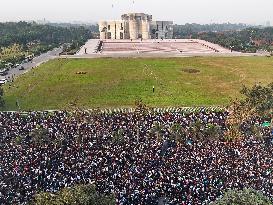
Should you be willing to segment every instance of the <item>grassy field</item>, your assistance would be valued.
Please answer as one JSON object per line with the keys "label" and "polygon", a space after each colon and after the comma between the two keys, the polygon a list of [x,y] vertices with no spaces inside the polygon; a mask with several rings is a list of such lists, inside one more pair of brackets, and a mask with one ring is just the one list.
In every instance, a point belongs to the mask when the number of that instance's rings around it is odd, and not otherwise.
{"label": "grassy field", "polygon": [[[263,84],[273,81],[273,58],[258,57],[194,57],[192,58],[152,59],[128,59],[124,58],[118,59],[105,58],[99,59],[57,59],[44,64],[15,80],[15,82],[4,87],[6,105],[5,110],[16,110],[16,99],[18,99],[21,109],[25,110],[62,109],[69,107],[71,103],[83,108],[106,107],[126,107],[134,105],[135,100],[141,98],[146,105],[153,106],[194,106],[225,105],[233,98],[240,97],[239,91],[243,84],[248,85],[252,85],[259,82]],[[201,72],[193,73],[187,72],[190,68]],[[152,92],[152,86],[155,86],[155,93]],[[86,74],[75,74],[78,72],[86,72]]]}

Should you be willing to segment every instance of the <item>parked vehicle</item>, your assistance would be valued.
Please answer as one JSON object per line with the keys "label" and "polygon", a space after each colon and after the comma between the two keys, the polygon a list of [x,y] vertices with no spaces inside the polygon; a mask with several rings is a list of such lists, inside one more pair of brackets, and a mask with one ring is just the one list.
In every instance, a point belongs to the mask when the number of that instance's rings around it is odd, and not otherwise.
{"label": "parked vehicle", "polygon": [[24,66],[20,66],[22,67],[19,67],[19,70],[25,70]]}
{"label": "parked vehicle", "polygon": [[3,76],[7,75],[8,73],[8,69],[4,68],[6,69],[1,69],[0,71],[0,75]]}
{"label": "parked vehicle", "polygon": [[32,61],[34,57],[34,54],[31,55],[27,56],[26,55],[25,59],[27,62]]}
{"label": "parked vehicle", "polygon": [[0,79],[0,86],[6,84],[7,82],[7,80],[5,79]]}
{"label": "parked vehicle", "polygon": [[7,63],[6,62],[5,67],[7,70],[8,71],[14,67],[14,64],[12,63]]}

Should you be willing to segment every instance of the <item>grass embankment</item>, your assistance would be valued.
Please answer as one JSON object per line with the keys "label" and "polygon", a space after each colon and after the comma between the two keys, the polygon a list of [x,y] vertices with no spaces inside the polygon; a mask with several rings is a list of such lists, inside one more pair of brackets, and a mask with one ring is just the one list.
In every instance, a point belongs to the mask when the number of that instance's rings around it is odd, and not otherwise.
{"label": "grass embankment", "polygon": [[[73,102],[79,107],[90,108],[98,107],[102,108],[107,107],[125,107],[134,105],[136,99],[141,98],[145,104],[152,106],[194,106],[225,105],[233,98],[240,97],[239,91],[243,84],[248,85],[252,85],[259,82],[263,84],[273,81],[273,58],[259,57],[195,57],[191,58],[151,59],[128,59],[124,58],[118,59],[57,59],[44,64],[15,80],[14,84],[4,86],[6,106],[4,110],[16,110],[16,99],[18,99],[21,109],[26,110],[59,109],[63,109]],[[155,93],[152,92],[152,86],[155,86]],[[81,72],[86,74],[75,74]]]}

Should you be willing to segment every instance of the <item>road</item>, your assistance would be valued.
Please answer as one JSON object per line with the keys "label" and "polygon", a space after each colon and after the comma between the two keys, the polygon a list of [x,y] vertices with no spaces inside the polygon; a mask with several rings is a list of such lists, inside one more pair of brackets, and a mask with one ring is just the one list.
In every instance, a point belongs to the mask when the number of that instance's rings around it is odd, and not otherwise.
{"label": "road", "polygon": [[[39,56],[36,57],[30,62],[20,64],[19,66],[11,69],[10,70],[6,76],[0,76],[1,79],[5,78],[9,81],[10,81],[14,78],[18,77],[18,76],[27,72],[33,68],[38,66],[43,63],[49,61],[47,60],[53,59],[57,57],[59,57],[59,55],[62,51],[62,47],[59,47],[47,52],[48,53],[44,53]],[[22,65],[24,68],[24,70],[19,70],[19,69]]]}

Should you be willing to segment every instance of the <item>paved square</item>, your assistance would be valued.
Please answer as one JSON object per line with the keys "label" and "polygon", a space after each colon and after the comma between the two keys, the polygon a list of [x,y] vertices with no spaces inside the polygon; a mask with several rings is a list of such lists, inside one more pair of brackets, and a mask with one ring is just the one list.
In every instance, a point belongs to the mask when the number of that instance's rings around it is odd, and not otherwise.
{"label": "paved square", "polygon": [[148,53],[152,54],[154,53],[161,54],[167,53],[176,54],[180,53],[191,54],[197,54],[220,53],[231,53],[231,51],[220,46],[216,44],[210,43],[202,40],[188,39],[168,39],[160,40],[134,40],[133,41],[127,40],[103,40],[102,54],[131,53],[139,54],[144,53]]}

